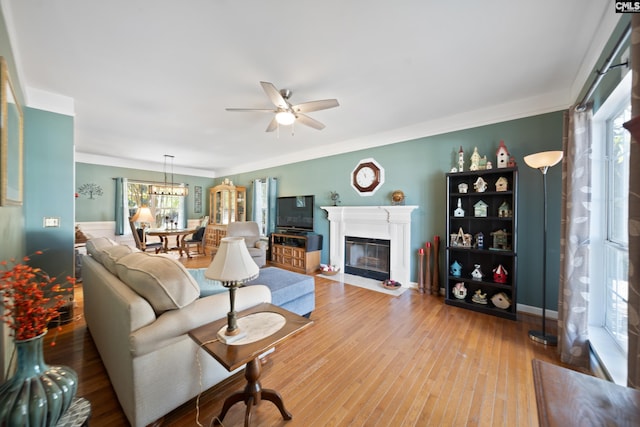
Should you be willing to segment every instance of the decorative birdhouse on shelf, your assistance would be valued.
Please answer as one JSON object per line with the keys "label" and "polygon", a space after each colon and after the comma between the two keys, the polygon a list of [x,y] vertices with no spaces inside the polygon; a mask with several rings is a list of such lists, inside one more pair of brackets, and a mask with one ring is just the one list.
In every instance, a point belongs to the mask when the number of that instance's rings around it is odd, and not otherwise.
{"label": "decorative birdhouse on shelf", "polygon": [[457,207],[454,211],[454,217],[464,217],[465,213],[464,209],[462,207],[462,203],[460,198],[459,197],[457,203]]}
{"label": "decorative birdhouse on shelf", "polygon": [[468,189],[468,184],[466,183],[460,183],[458,186],[458,190],[459,192],[464,194],[467,193]]}
{"label": "decorative birdhouse on shelf", "polygon": [[481,200],[480,200],[474,204],[474,216],[477,217],[487,217],[487,212],[488,204]]}
{"label": "decorative birdhouse on shelf", "polygon": [[480,264],[475,264],[474,267],[474,269],[471,274],[473,280],[478,280],[478,281],[482,280],[483,276],[484,276],[481,270],[481,268]]}
{"label": "decorative birdhouse on shelf", "polygon": [[487,303],[487,297],[486,299],[487,294],[483,293],[481,289],[477,289],[472,297],[472,302],[484,305],[488,304]]}
{"label": "decorative birdhouse on shelf", "polygon": [[507,218],[512,217],[513,213],[511,209],[510,204],[506,201],[505,201],[499,206],[498,211],[498,217],[503,218]]}
{"label": "decorative birdhouse on shelf", "polygon": [[455,247],[471,247],[472,241],[472,237],[469,233],[464,233],[462,227],[460,227],[458,233],[450,235],[450,246]]}
{"label": "decorative birdhouse on shelf", "polygon": [[462,265],[456,260],[451,264],[450,268],[450,272],[452,276],[456,277],[460,277],[461,275],[462,269]]}
{"label": "decorative birdhouse on shelf", "polygon": [[507,309],[511,306],[511,301],[509,297],[503,292],[500,292],[491,297],[491,302],[497,307],[503,309]]}
{"label": "decorative birdhouse on shelf", "polygon": [[478,177],[474,184],[474,190],[477,192],[485,192],[487,189],[487,184],[485,180],[481,177]]}
{"label": "decorative birdhouse on shelf", "polygon": [[479,170],[479,163],[481,158],[478,152],[478,151],[477,147],[474,147],[474,150],[470,158],[471,162],[469,171],[475,171]]}
{"label": "decorative birdhouse on shelf", "polygon": [[492,249],[497,250],[510,250],[510,246],[508,241],[510,234],[505,230],[498,230],[491,233],[493,238],[493,242]]}
{"label": "decorative birdhouse on shelf", "polygon": [[496,152],[496,156],[497,160],[496,162],[497,168],[507,168],[508,166],[509,160],[511,156],[510,155],[505,145],[503,140],[501,140],[499,144],[499,146]]}
{"label": "decorative birdhouse on shelf", "polygon": [[462,146],[461,145],[458,154],[458,172],[463,172],[464,170],[464,152],[462,148]]}
{"label": "decorative birdhouse on shelf", "polygon": [[501,265],[499,265],[494,269],[493,270],[493,278],[494,282],[499,283],[507,283],[507,279],[508,273],[506,269]]}
{"label": "decorative birdhouse on shelf", "polygon": [[508,179],[505,177],[501,177],[496,181],[495,186],[497,192],[503,192],[508,191]]}
{"label": "decorative birdhouse on shelf", "polygon": [[475,235],[475,248],[478,249],[484,249],[484,236],[482,232],[480,232]]}
{"label": "decorative birdhouse on shelf", "polygon": [[467,294],[467,290],[463,282],[459,282],[458,284],[457,282],[452,291],[452,292],[455,298],[460,299],[465,299],[465,298]]}

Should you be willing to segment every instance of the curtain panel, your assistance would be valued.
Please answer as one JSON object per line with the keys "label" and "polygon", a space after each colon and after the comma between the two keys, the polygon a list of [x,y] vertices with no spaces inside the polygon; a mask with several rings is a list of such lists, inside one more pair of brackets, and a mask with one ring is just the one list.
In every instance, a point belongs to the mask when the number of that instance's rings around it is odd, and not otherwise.
{"label": "curtain panel", "polygon": [[560,282],[558,301],[558,351],[563,362],[586,369],[589,365],[588,324],[589,260],[589,239],[591,191],[591,154],[592,150],[591,123],[592,110],[589,106],[584,112],[577,112],[574,106],[564,114],[563,148],[564,158],[562,165],[563,184],[562,193]]}

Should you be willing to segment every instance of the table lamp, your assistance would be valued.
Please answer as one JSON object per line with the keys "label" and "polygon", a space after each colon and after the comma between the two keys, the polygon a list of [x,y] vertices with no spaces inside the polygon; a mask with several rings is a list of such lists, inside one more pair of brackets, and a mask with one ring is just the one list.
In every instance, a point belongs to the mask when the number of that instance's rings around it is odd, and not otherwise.
{"label": "table lamp", "polygon": [[130,219],[133,222],[139,222],[142,230],[142,234],[141,239],[143,244],[147,243],[146,242],[146,236],[145,229],[148,223],[155,223],[155,218],[152,214],[148,206],[140,206],[136,212]]}
{"label": "table lamp", "polygon": [[219,248],[211,264],[205,272],[206,279],[220,281],[224,287],[229,289],[230,301],[230,310],[227,315],[227,327],[224,333],[218,333],[218,338],[225,343],[232,343],[247,335],[238,328],[235,307],[235,293],[237,288],[241,287],[244,283],[257,277],[259,273],[259,268],[249,253],[243,237],[226,237],[221,239]]}
{"label": "table lamp", "polygon": [[543,179],[543,261],[542,284],[543,298],[542,305],[542,331],[535,330],[529,331],[529,337],[534,341],[547,345],[557,346],[557,336],[546,334],[546,264],[547,242],[547,187],[546,176],[548,169],[561,161],[563,157],[563,151],[546,151],[529,155],[524,157],[524,161],[530,167],[541,171]]}

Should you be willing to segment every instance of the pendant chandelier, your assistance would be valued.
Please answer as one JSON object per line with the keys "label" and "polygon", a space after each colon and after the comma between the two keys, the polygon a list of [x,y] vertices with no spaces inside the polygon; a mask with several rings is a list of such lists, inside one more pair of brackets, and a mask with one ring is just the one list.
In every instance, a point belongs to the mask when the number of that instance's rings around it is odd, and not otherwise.
{"label": "pendant chandelier", "polygon": [[[174,156],[164,154],[164,184],[155,184],[150,186],[149,190],[150,194],[157,195],[184,196],[188,196],[188,187],[182,183],[174,183],[173,162]],[[168,182],[168,176],[167,165],[169,159],[170,161],[170,168],[171,180]]]}

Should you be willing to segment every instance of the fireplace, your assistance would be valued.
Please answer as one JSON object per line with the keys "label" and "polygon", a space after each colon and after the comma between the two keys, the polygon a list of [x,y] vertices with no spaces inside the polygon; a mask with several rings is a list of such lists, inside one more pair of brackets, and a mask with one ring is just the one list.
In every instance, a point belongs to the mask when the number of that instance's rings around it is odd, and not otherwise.
{"label": "fireplace", "polygon": [[[321,208],[328,212],[328,218],[330,222],[329,249],[330,264],[338,266],[342,272],[348,273],[346,263],[346,240],[348,236],[366,239],[388,240],[388,278],[397,281],[407,288],[410,284],[412,259],[415,258],[411,252],[411,213],[418,206],[324,206]],[[349,273],[358,275],[358,273]]]}
{"label": "fireplace", "polygon": [[390,252],[390,241],[385,239],[380,239],[362,238],[350,236],[345,236],[345,258],[344,262],[345,266],[344,271],[346,273],[378,280],[383,281],[390,278],[389,270]]}

